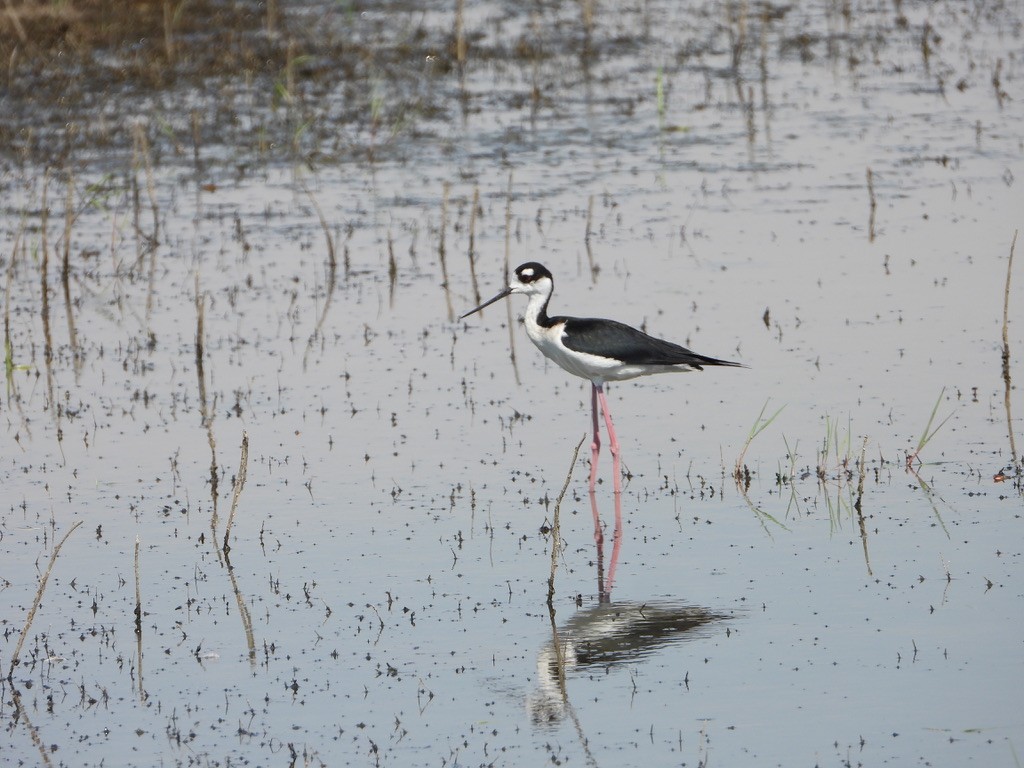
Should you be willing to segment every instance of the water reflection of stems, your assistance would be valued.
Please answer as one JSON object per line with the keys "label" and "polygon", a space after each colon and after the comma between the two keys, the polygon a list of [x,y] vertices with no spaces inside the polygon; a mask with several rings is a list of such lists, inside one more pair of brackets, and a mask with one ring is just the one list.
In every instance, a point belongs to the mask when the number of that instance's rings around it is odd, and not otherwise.
{"label": "water reflection of stems", "polygon": [[204,365],[205,349],[205,295],[200,288],[200,281],[198,271],[195,276],[196,331],[195,354],[201,421],[206,431],[211,456],[210,469],[211,500],[212,504],[211,519],[210,523],[213,548],[220,560],[222,553],[217,541],[217,530],[219,521],[218,510],[218,466],[216,458],[216,445],[212,425],[212,411],[207,399]]}
{"label": "water reflection of stems", "polygon": [[867,528],[862,506],[866,468],[866,448],[868,440],[865,436],[862,445],[862,450],[858,467],[859,471],[859,475],[856,499],[854,503],[854,509],[857,513],[860,535],[868,577],[873,575],[870,563],[868,544]]}
{"label": "water reflection of stems", "polygon": [[[255,664],[256,651],[253,625],[250,610],[238,584],[230,558],[231,549],[229,542],[233,522],[243,488],[246,480],[248,459],[248,438],[247,433],[243,431],[241,446],[241,453],[238,474],[235,480],[231,507],[225,531],[222,550],[223,556],[245,633],[250,664]],[[216,547],[216,531],[214,523],[214,546]]]}
{"label": "water reflection of stems", "polygon": [[232,567],[230,561],[226,555],[226,561],[227,569],[233,592],[235,596],[237,605],[242,622],[247,644],[248,656],[251,666],[255,667],[256,651],[253,624],[250,611],[243,595],[240,589]]}
{"label": "water reflection of stems", "polygon": [[48,767],[52,765],[49,755],[49,751],[43,743],[36,726],[31,722],[26,711],[21,702],[21,693],[17,686],[11,684],[11,696],[14,706],[14,714],[12,718],[12,726],[16,725],[19,720],[24,722],[33,742],[40,754],[42,764]]}

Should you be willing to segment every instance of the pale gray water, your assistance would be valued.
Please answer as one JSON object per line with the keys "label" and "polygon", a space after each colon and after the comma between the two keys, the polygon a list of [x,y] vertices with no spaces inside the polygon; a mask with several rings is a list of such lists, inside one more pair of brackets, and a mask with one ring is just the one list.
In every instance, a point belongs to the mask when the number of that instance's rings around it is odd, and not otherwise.
{"label": "pale gray water", "polygon": [[[1,704],[6,762],[76,765],[781,765],[1018,765],[1024,748],[1020,485],[991,479],[1010,464],[1009,429],[1020,439],[1021,394],[1013,388],[1008,426],[1000,354],[1006,263],[1022,213],[1021,14],[1016,6],[908,5],[853,4],[849,20],[825,2],[778,10],[767,27],[750,8],[710,2],[693,11],[657,1],[623,13],[598,5],[587,59],[578,8],[485,4],[466,18],[474,43],[464,78],[428,67],[452,24],[448,6],[420,15],[395,6],[333,17],[322,28],[342,38],[427,31],[406,68],[381,66],[365,76],[394,110],[417,93],[441,112],[409,111],[373,134],[323,94],[304,150],[333,131],[347,149],[304,163],[208,140],[203,174],[167,148],[167,129],[188,137],[188,113],[167,108],[149,116],[160,243],[152,261],[133,230],[132,174],[141,184],[141,230],[153,231],[144,173],[127,154],[83,149],[76,171],[70,290],[78,351],[75,358],[59,275],[66,188],[59,168],[48,183],[51,365],[46,367],[40,288],[42,167],[8,161],[4,175],[3,237],[12,353],[4,424],[0,661],[5,675],[54,543],[81,520],[60,553]],[[552,628],[546,600],[554,506],[577,442],[589,427],[589,387],[547,364],[517,327],[513,373],[504,304],[461,322],[449,321],[438,254],[444,184],[449,185],[444,237],[453,312],[476,306],[467,260],[473,189],[481,196],[474,235],[481,295],[500,289],[511,174],[509,262],[541,260],[556,274],[555,312],[608,315],[750,368],[644,380],[609,388],[628,478],[622,500],[623,534],[609,609],[600,604],[584,445],[560,513],[564,542],[553,603],[560,642],[572,644],[563,692],[552,672]],[[230,570],[213,548],[211,457],[216,461],[218,541],[229,514],[243,430],[250,438],[247,477],[231,532]],[[204,370],[211,429],[204,429],[195,359],[196,276],[204,299]],[[1019,380],[1024,279],[1017,268],[1010,295],[1011,372]],[[746,451],[750,488],[733,483],[733,465],[766,400],[766,416],[786,407]],[[606,453],[597,500],[606,528],[602,566],[610,565],[614,508]],[[903,468],[942,392],[933,428],[950,416],[922,452],[918,477]],[[314,200],[323,213],[339,254],[334,290]],[[730,72],[729,29],[748,36],[738,78]],[[136,538],[143,634],[134,633]],[[869,238],[868,167],[877,200],[874,241]],[[544,56],[525,57],[514,41],[541,40]],[[919,44],[927,23],[936,37],[926,66]],[[855,510],[863,452],[863,527]],[[990,80],[1001,58],[1002,106]],[[354,148],[381,143],[373,164]],[[398,273],[389,286],[389,237]]]}

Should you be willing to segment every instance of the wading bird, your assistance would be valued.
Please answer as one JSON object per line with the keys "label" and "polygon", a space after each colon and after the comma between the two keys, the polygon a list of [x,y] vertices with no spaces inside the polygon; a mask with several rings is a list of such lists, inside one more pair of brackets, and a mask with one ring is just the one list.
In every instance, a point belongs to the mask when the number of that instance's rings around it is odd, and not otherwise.
{"label": "wading bird", "polygon": [[512,294],[525,294],[528,298],[524,324],[529,338],[544,355],[569,373],[589,380],[592,385],[592,412],[593,434],[589,488],[591,492],[595,490],[600,443],[598,409],[599,404],[604,416],[613,460],[614,492],[621,493],[620,450],[604,390],[604,383],[660,373],[702,370],[704,366],[746,367],[741,364],[700,355],[674,343],[658,339],[630,326],[608,319],[549,316],[547,310],[554,288],[553,276],[547,268],[537,262],[528,262],[517,267],[508,287],[486,302],[461,316],[465,318]]}

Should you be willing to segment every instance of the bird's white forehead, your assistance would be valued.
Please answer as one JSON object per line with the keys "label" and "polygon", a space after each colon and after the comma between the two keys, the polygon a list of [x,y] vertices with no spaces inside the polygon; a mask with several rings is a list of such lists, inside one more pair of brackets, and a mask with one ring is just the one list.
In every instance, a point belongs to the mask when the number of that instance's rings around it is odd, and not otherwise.
{"label": "bird's white forehead", "polygon": [[520,270],[520,277],[533,277],[535,274],[535,269],[528,267]]}

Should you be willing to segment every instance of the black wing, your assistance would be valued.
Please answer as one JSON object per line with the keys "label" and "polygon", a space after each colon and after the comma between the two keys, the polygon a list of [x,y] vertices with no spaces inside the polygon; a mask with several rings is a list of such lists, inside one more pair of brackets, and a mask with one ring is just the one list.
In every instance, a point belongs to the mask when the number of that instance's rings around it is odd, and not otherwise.
{"label": "black wing", "polygon": [[726,361],[698,354],[679,345],[653,337],[625,324],[613,320],[590,318],[552,318],[552,322],[565,321],[563,343],[571,350],[615,359],[627,364],[646,365],[688,365],[700,370],[704,365],[743,367],[740,363]]}

